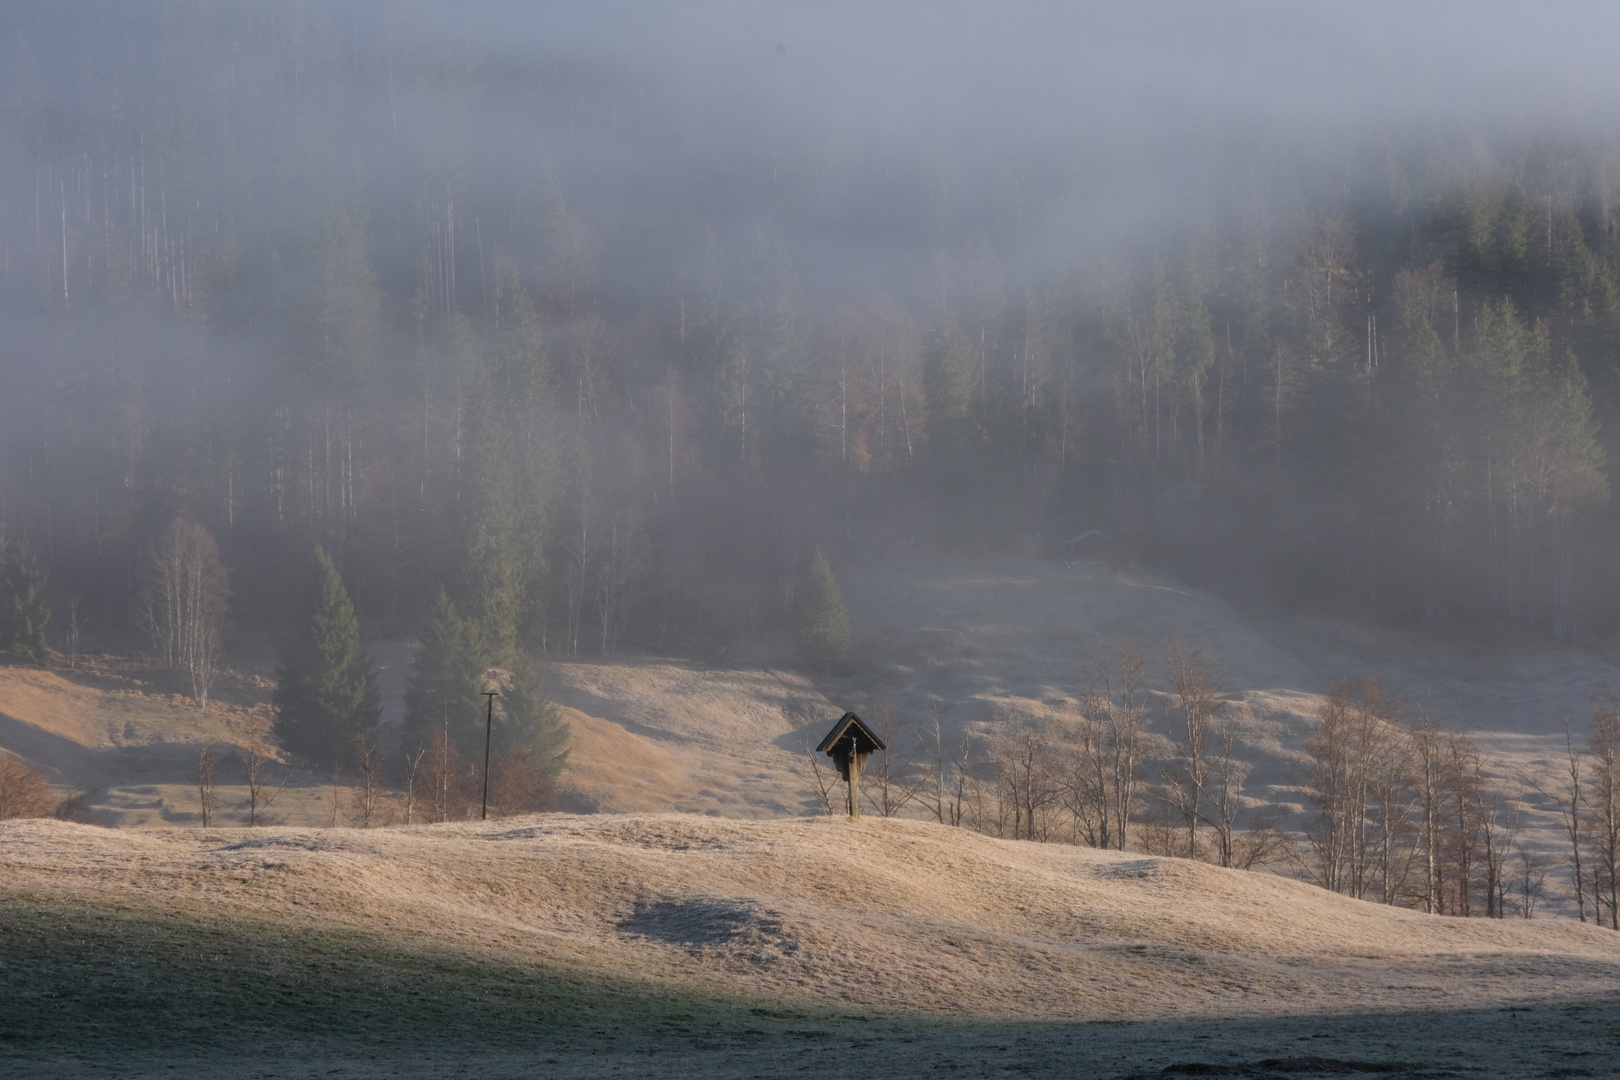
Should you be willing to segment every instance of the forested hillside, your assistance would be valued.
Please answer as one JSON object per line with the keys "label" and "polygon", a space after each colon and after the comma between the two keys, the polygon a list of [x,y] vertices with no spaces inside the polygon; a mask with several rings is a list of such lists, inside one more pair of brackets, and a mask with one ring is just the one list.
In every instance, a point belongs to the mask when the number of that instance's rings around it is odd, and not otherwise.
{"label": "forested hillside", "polygon": [[1101,69],[1067,98],[989,120],[974,107],[979,69],[914,78],[917,100],[836,93],[835,39],[731,11],[723,76],[682,52],[714,12],[639,12],[641,37],[667,35],[668,53],[588,48],[562,15],[523,14],[524,31],[429,4],[174,3],[9,4],[0,18],[0,313],[0,520],[46,571],[62,628],[135,629],[149,550],[177,517],[200,523],[218,541],[237,625],[280,625],[317,545],[337,564],[369,633],[416,633],[442,587],[492,634],[554,653],[693,648],[794,626],[794,597],[818,548],[836,565],[900,542],[1062,553],[1061,540],[1090,527],[1116,537],[1124,553],[1250,604],[1342,611],[1435,626],[1490,621],[1564,639],[1613,631],[1620,610],[1620,549],[1607,472],[1620,425],[1620,135],[1594,124],[1416,108],[1374,122],[1325,113],[1264,120],[1214,104],[1183,115]]}

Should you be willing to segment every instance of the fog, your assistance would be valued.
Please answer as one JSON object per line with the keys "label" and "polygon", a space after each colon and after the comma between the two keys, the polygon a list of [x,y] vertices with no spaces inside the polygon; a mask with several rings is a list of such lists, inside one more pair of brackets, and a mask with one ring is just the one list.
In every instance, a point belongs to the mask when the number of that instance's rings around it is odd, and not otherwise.
{"label": "fog", "polygon": [[1105,529],[1123,561],[1152,566],[1261,610],[1331,611],[1425,627],[1483,619],[1530,635],[1577,638],[1614,629],[1620,591],[1607,472],[1620,410],[1616,212],[1620,196],[1619,82],[1608,53],[1620,20],[1610,5],[1192,4],[459,4],[43,3],[6,6],[0,199],[0,523],[47,571],[59,635],[70,598],[107,643],[135,642],[151,547],[178,516],[217,538],[230,579],[234,647],[277,633],[316,546],[333,555],[369,635],[412,637],[441,588],[506,648],[548,653],[685,652],[788,632],[813,551],[840,567],[913,549],[1058,557],[1074,531]]}

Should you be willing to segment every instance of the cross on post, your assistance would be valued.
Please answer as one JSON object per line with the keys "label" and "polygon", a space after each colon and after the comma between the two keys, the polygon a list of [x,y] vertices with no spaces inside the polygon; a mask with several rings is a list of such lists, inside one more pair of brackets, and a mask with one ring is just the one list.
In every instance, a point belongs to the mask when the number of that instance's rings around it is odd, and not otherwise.
{"label": "cross on post", "polygon": [[848,785],[848,809],[851,819],[860,819],[859,777],[866,760],[873,751],[886,749],[886,744],[854,713],[847,711],[817,747],[817,752],[824,752],[833,758],[841,777]]}

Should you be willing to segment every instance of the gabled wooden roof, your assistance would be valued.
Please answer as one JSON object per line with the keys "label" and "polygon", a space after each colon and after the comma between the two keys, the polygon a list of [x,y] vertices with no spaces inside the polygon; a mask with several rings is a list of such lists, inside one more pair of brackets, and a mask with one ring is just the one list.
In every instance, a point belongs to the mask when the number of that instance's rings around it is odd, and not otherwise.
{"label": "gabled wooden roof", "polygon": [[817,751],[832,754],[841,743],[853,740],[857,753],[869,753],[873,751],[886,749],[886,743],[880,738],[853,712],[846,712],[843,716],[817,747]]}

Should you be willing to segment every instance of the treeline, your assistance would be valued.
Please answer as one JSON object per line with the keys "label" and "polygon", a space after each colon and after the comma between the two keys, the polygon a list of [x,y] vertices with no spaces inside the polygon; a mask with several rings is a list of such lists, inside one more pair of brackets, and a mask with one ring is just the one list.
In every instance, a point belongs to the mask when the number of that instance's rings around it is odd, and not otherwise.
{"label": "treeline", "polygon": [[[1550,766],[1522,772],[1489,761],[1467,735],[1443,730],[1434,718],[1420,711],[1407,719],[1402,701],[1370,680],[1336,686],[1320,708],[1305,748],[1309,757],[1305,788],[1313,818],[1307,828],[1310,873],[1322,886],[1354,896],[1443,914],[1529,917],[1550,900],[1568,901],[1580,919],[1620,930],[1620,704],[1610,694],[1597,697],[1583,738],[1567,727],[1565,753]],[[1525,841],[1530,814],[1554,817],[1565,840],[1562,854]],[[1554,895],[1548,877],[1555,871],[1568,885]]]}
{"label": "treeline", "polygon": [[[1001,716],[983,732],[941,725],[942,704],[930,702],[926,717],[907,717],[880,700],[870,719],[891,745],[873,754],[861,779],[863,813],[921,817],[999,837],[1200,859],[1219,866],[1292,874],[1355,898],[1458,917],[1527,918],[1560,908],[1620,930],[1620,702],[1599,699],[1585,735],[1570,733],[1563,758],[1552,769],[1521,771],[1490,761],[1467,734],[1446,728],[1370,679],[1336,684],[1315,711],[1296,773],[1271,789],[1298,792],[1298,808],[1263,801],[1245,789],[1255,761],[1250,716],[1200,649],[1177,640],[1165,652],[1162,680],[1153,678],[1147,656],[1138,645],[1117,648],[1086,674],[1083,694],[1059,714],[1039,718]],[[844,813],[836,772],[808,747],[804,768],[814,802],[824,813]],[[1562,851],[1546,845],[1549,818],[1565,840]]]}
{"label": "treeline", "polygon": [[[1031,255],[1029,223],[1081,212],[1109,157],[1060,169],[1032,149],[1014,189],[969,162],[897,161],[780,138],[756,155],[716,162],[645,156],[704,119],[612,75],[558,61],[485,71],[481,43],[399,5],[324,7],[249,3],[17,6],[6,18],[0,150],[0,516],[50,575],[60,635],[138,630],[149,554],[178,517],[208,530],[228,571],[235,624],[283,626],[314,548],[330,554],[370,632],[418,633],[442,590],[485,639],[493,667],[522,650],[687,649],[793,626],[797,586],[816,547],[840,561],[917,538],[974,550],[1048,550],[1079,528],[1102,528],[1133,556],[1254,602],[1349,609],[1418,622],[1498,620],[1565,638],[1613,627],[1620,589],[1605,441],[1620,428],[1613,143],[1597,135],[1531,145],[1466,135],[1251,145],[1276,167],[1255,172],[1191,154],[1204,197],[1165,212],[1128,241]],[[826,240],[863,222],[879,231],[891,269],[878,280],[828,259]],[[512,94],[536,137],[560,151],[532,155],[511,137]]]}

